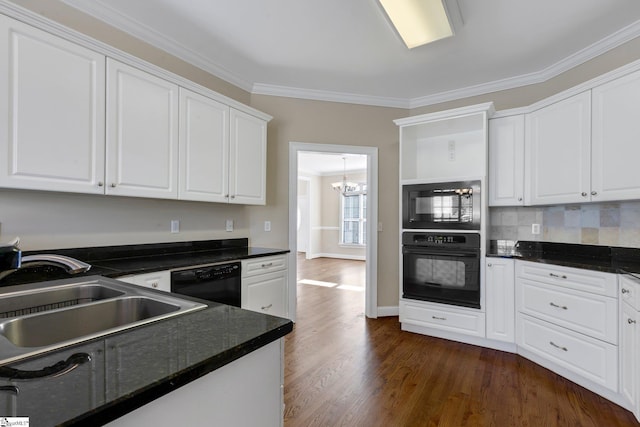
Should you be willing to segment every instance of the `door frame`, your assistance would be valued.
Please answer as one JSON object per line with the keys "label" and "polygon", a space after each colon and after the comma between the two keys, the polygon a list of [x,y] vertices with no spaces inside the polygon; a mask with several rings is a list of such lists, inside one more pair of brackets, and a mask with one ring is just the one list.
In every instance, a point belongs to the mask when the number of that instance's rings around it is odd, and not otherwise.
{"label": "door frame", "polygon": [[367,222],[366,229],[368,241],[366,247],[365,316],[369,318],[378,318],[377,297],[377,271],[378,237],[377,233],[378,217],[378,147],[329,144],[307,143],[291,141],[289,145],[289,245],[290,252],[289,265],[289,296],[288,307],[289,317],[295,322],[296,318],[297,298],[297,198],[298,190],[297,186],[298,172],[298,152],[337,153],[362,154],[367,156]]}

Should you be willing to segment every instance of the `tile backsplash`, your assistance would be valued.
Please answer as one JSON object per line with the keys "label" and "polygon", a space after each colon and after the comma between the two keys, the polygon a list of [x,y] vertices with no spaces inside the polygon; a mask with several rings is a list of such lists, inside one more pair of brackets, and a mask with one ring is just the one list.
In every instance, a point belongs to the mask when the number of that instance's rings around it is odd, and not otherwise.
{"label": "tile backsplash", "polygon": [[[565,205],[530,207],[496,207],[490,208],[490,240],[524,240],[543,241],[563,243],[573,243],[640,248],[640,200],[630,202],[595,203],[576,205]],[[534,223],[541,224],[541,233],[536,235],[532,234],[532,227]]]}

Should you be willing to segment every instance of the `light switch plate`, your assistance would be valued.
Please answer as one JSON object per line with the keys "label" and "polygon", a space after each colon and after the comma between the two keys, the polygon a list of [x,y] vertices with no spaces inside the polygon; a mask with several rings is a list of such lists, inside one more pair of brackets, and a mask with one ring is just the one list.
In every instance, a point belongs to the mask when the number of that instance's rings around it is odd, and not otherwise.
{"label": "light switch plate", "polygon": [[178,233],[179,231],[179,220],[171,220],[171,222],[170,229],[171,233]]}
{"label": "light switch plate", "polygon": [[227,218],[225,228],[226,226],[226,231],[229,232],[233,231],[234,226],[233,221],[232,219],[228,219]]}
{"label": "light switch plate", "polygon": [[264,224],[264,231],[266,232],[270,232],[271,230],[271,221],[265,221]]}

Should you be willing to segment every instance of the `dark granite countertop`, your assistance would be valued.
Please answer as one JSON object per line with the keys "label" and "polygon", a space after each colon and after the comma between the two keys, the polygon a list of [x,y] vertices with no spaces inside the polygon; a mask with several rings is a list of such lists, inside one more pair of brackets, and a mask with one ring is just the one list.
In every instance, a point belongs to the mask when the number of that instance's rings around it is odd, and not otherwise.
{"label": "dark granite countertop", "polygon": [[616,247],[593,245],[571,244],[548,242],[522,241],[513,242],[490,241],[487,257],[504,257],[576,268],[613,273],[623,273],[640,274],[640,249],[632,248]]}
{"label": "dark granite countertop", "polygon": [[[294,327],[290,320],[216,303],[194,299],[209,305],[206,309],[159,321],[28,359],[27,364],[44,356],[63,359],[76,347],[90,345],[98,348],[105,365],[102,383],[105,397],[89,407],[83,402],[68,399],[30,416],[31,425],[97,426],[105,424],[288,334]],[[288,253],[290,250],[249,247],[247,238],[219,240],[81,248],[25,252],[25,254],[52,253],[69,256],[89,263],[93,267],[85,274],[69,276],[62,268],[50,266],[27,267],[5,277],[0,285],[4,286],[96,275],[115,278],[125,275],[143,273]],[[127,370],[144,374],[127,377],[127,387],[109,387],[109,381],[120,373],[121,366],[108,363],[108,343],[122,340],[136,343],[140,336],[152,350],[140,355]],[[67,391],[87,384],[87,375],[67,376],[60,377]],[[175,337],[174,352],[166,349],[167,337]],[[28,393],[21,393],[19,397],[23,403],[30,398]],[[49,393],[48,386],[43,383],[42,392]],[[49,401],[59,397],[45,395]]]}
{"label": "dark granite countertop", "polygon": [[[91,269],[84,275],[101,275],[106,277],[115,278],[126,275],[148,273],[156,271],[211,264],[288,253],[290,250],[248,246],[248,239],[244,238],[233,239],[147,244],[94,247],[67,249],[56,249],[24,252],[23,255],[29,255],[47,253],[69,256],[91,264]],[[20,269],[1,280],[0,286],[6,286],[75,277],[81,277],[81,275],[69,275],[61,268],[54,266],[36,266]]]}
{"label": "dark granite countertop", "polygon": [[[210,303],[210,308],[178,317],[174,320],[166,320],[168,328],[173,321],[177,325],[178,343],[178,368],[173,372],[150,383],[142,379],[134,391],[125,390],[101,405],[64,424],[72,426],[93,426],[102,425],[152,401],[245,355],[288,334],[293,328],[293,324],[290,320],[241,309],[223,304]],[[169,351],[158,351],[141,358],[139,369],[146,369],[150,366],[168,366]],[[105,369],[105,377],[115,374]]]}

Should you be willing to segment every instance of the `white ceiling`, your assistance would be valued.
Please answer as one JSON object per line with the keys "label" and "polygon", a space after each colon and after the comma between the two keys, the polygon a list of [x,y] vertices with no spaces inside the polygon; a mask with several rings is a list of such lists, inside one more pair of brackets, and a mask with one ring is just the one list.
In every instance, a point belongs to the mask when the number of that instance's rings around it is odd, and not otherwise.
{"label": "white ceiling", "polygon": [[[61,0],[253,93],[410,108],[544,81],[612,48],[640,35],[640,0],[458,0],[460,16],[455,36],[409,50],[392,30],[377,0]],[[453,11],[456,6],[455,0],[447,0]]]}

